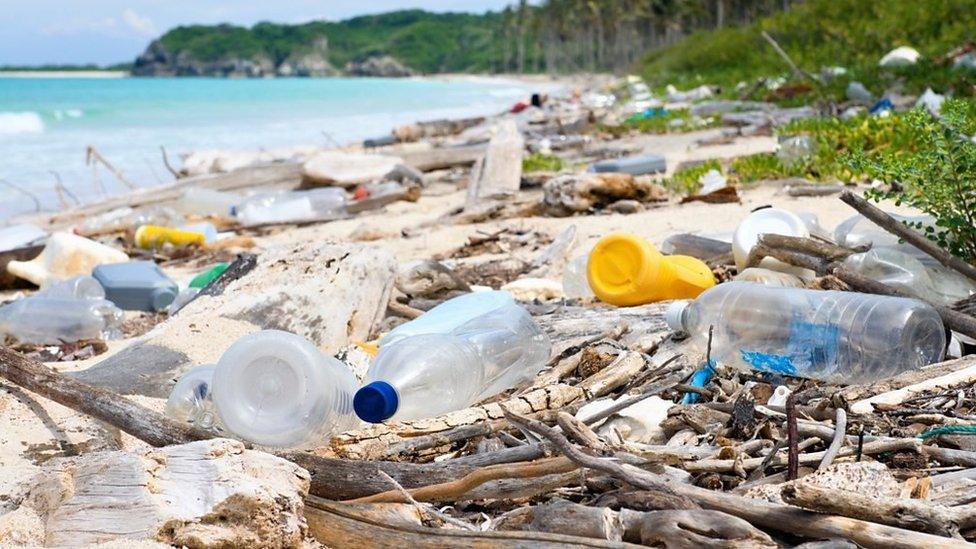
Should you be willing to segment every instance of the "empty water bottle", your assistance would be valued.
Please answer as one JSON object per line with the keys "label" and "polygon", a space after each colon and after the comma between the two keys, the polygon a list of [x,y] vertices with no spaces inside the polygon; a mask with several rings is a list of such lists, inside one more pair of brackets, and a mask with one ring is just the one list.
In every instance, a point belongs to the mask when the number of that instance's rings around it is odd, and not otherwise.
{"label": "empty water bottle", "polygon": [[843,263],[847,268],[869,278],[893,287],[907,294],[937,305],[949,305],[970,295],[976,288],[972,282],[955,272],[946,270],[940,266],[926,266],[915,257],[899,248],[886,246],[880,246],[863,253],[853,254],[846,258]]}
{"label": "empty water bottle", "polygon": [[211,364],[204,364],[191,369],[181,377],[173,388],[166,404],[165,411],[167,416],[178,422],[183,423],[209,431],[219,435],[223,434],[225,429],[218,418],[212,396],[212,383],[215,365]]}
{"label": "empty water bottle", "polygon": [[112,303],[104,299],[79,299],[72,297],[51,297],[34,295],[0,307],[0,333],[12,336],[22,343],[50,344],[117,337],[120,333],[124,313]]}
{"label": "empty water bottle", "polygon": [[946,334],[938,313],[928,304],[912,299],[845,292],[768,287],[748,282],[728,282],[706,291],[693,302],[677,302],[667,311],[667,322],[673,330],[691,335],[691,344],[704,352],[707,344],[709,327],[713,327],[712,358],[720,362],[750,367],[762,371],[850,384],[876,381],[939,361],[944,351]]}
{"label": "empty water bottle", "polygon": [[334,358],[323,354],[310,342],[298,335],[276,330],[264,330],[241,338],[231,345],[218,361],[213,374],[212,397],[221,422],[234,436],[256,444],[275,447],[307,447],[321,443],[330,435],[353,428],[358,424],[351,401],[357,385],[356,378],[346,366]]}
{"label": "empty water bottle", "polygon": [[340,217],[345,213],[347,199],[345,191],[339,188],[329,187],[302,191],[291,191],[261,194],[250,198],[235,208],[235,215],[243,225],[332,219]]}
{"label": "empty water bottle", "polygon": [[407,420],[433,416],[463,408],[531,379],[546,365],[551,349],[550,342],[525,309],[518,305],[504,292],[480,292],[456,298],[434,308],[421,317],[398,328],[381,341],[379,354],[366,373],[366,385],[357,392],[354,400],[355,412],[365,421],[376,423],[390,419]]}
{"label": "empty water bottle", "polygon": [[105,290],[99,282],[94,277],[87,275],[80,275],[61,281],[52,284],[46,288],[35,293],[31,298],[45,297],[50,298],[85,299],[90,299],[97,300],[106,298]]}

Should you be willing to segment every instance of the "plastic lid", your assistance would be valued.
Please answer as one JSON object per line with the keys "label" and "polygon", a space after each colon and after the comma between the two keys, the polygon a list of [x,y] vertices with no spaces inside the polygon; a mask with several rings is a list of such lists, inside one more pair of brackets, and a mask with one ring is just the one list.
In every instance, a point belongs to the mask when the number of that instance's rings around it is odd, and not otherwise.
{"label": "plastic lid", "polygon": [[357,391],[354,397],[353,406],[358,417],[367,422],[374,423],[380,423],[392,417],[398,409],[399,399],[395,388],[387,382],[381,381],[374,381],[364,386]]}
{"label": "plastic lid", "polygon": [[166,309],[175,299],[177,295],[176,289],[171,287],[164,288],[158,288],[153,291],[151,295],[151,305],[154,310],[159,311]]}
{"label": "plastic lid", "polygon": [[587,270],[589,283],[595,294],[605,301],[611,300],[617,296],[627,295],[633,292],[642,270],[648,262],[654,250],[647,241],[635,235],[622,233],[606,236],[597,243],[590,255]]}
{"label": "plastic lid", "polygon": [[665,315],[665,321],[669,328],[677,334],[683,335],[687,335],[683,322],[683,315],[690,303],[689,301],[675,301],[668,306]]}

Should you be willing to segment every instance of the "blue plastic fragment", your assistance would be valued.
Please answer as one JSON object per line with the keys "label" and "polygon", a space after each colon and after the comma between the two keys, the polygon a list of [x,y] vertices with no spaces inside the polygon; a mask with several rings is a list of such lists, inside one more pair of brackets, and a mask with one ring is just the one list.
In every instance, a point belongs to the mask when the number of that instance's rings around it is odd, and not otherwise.
{"label": "blue plastic fragment", "polygon": [[875,115],[880,114],[881,112],[894,110],[894,106],[892,102],[886,96],[878,101],[873,105],[869,111],[870,114]]}
{"label": "blue plastic fragment", "polygon": [[[702,388],[708,383],[715,373],[714,369],[715,365],[714,361],[710,360],[707,364],[694,373],[689,381],[689,385]],[[683,395],[682,404],[694,404],[699,400],[700,396],[698,393],[688,392]]]}

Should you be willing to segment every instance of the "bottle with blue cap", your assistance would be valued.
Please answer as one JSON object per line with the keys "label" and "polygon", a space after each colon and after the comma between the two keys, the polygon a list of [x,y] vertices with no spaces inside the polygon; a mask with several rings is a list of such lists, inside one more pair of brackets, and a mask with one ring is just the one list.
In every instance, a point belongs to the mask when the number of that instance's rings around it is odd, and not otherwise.
{"label": "bottle with blue cap", "polygon": [[848,292],[812,290],[771,286],[745,281],[734,281],[718,285],[704,292],[693,302],[674,302],[666,313],[667,324],[677,333],[690,335],[690,345],[703,352],[707,349],[709,326],[713,327],[711,355],[716,362],[737,365],[767,372],[848,384],[874,382],[942,360],[946,338],[945,330],[936,309],[926,303],[913,299]]}
{"label": "bottle with blue cap", "polygon": [[365,384],[356,394],[353,402],[356,414],[364,421],[375,423],[391,420],[406,420],[430,417],[463,408],[532,379],[545,365],[551,353],[551,343],[526,310],[517,304],[507,292],[492,291],[467,294],[441,304],[420,317],[393,330],[381,341],[379,354],[367,372]]}

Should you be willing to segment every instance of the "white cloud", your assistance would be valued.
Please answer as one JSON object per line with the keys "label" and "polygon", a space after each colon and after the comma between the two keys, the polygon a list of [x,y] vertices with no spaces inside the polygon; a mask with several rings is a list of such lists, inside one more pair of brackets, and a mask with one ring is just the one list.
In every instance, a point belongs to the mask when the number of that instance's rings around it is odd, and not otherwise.
{"label": "white cloud", "polygon": [[138,33],[146,36],[153,37],[157,36],[159,33],[152,19],[146,16],[141,16],[130,8],[126,8],[122,14],[123,21],[132,29]]}

